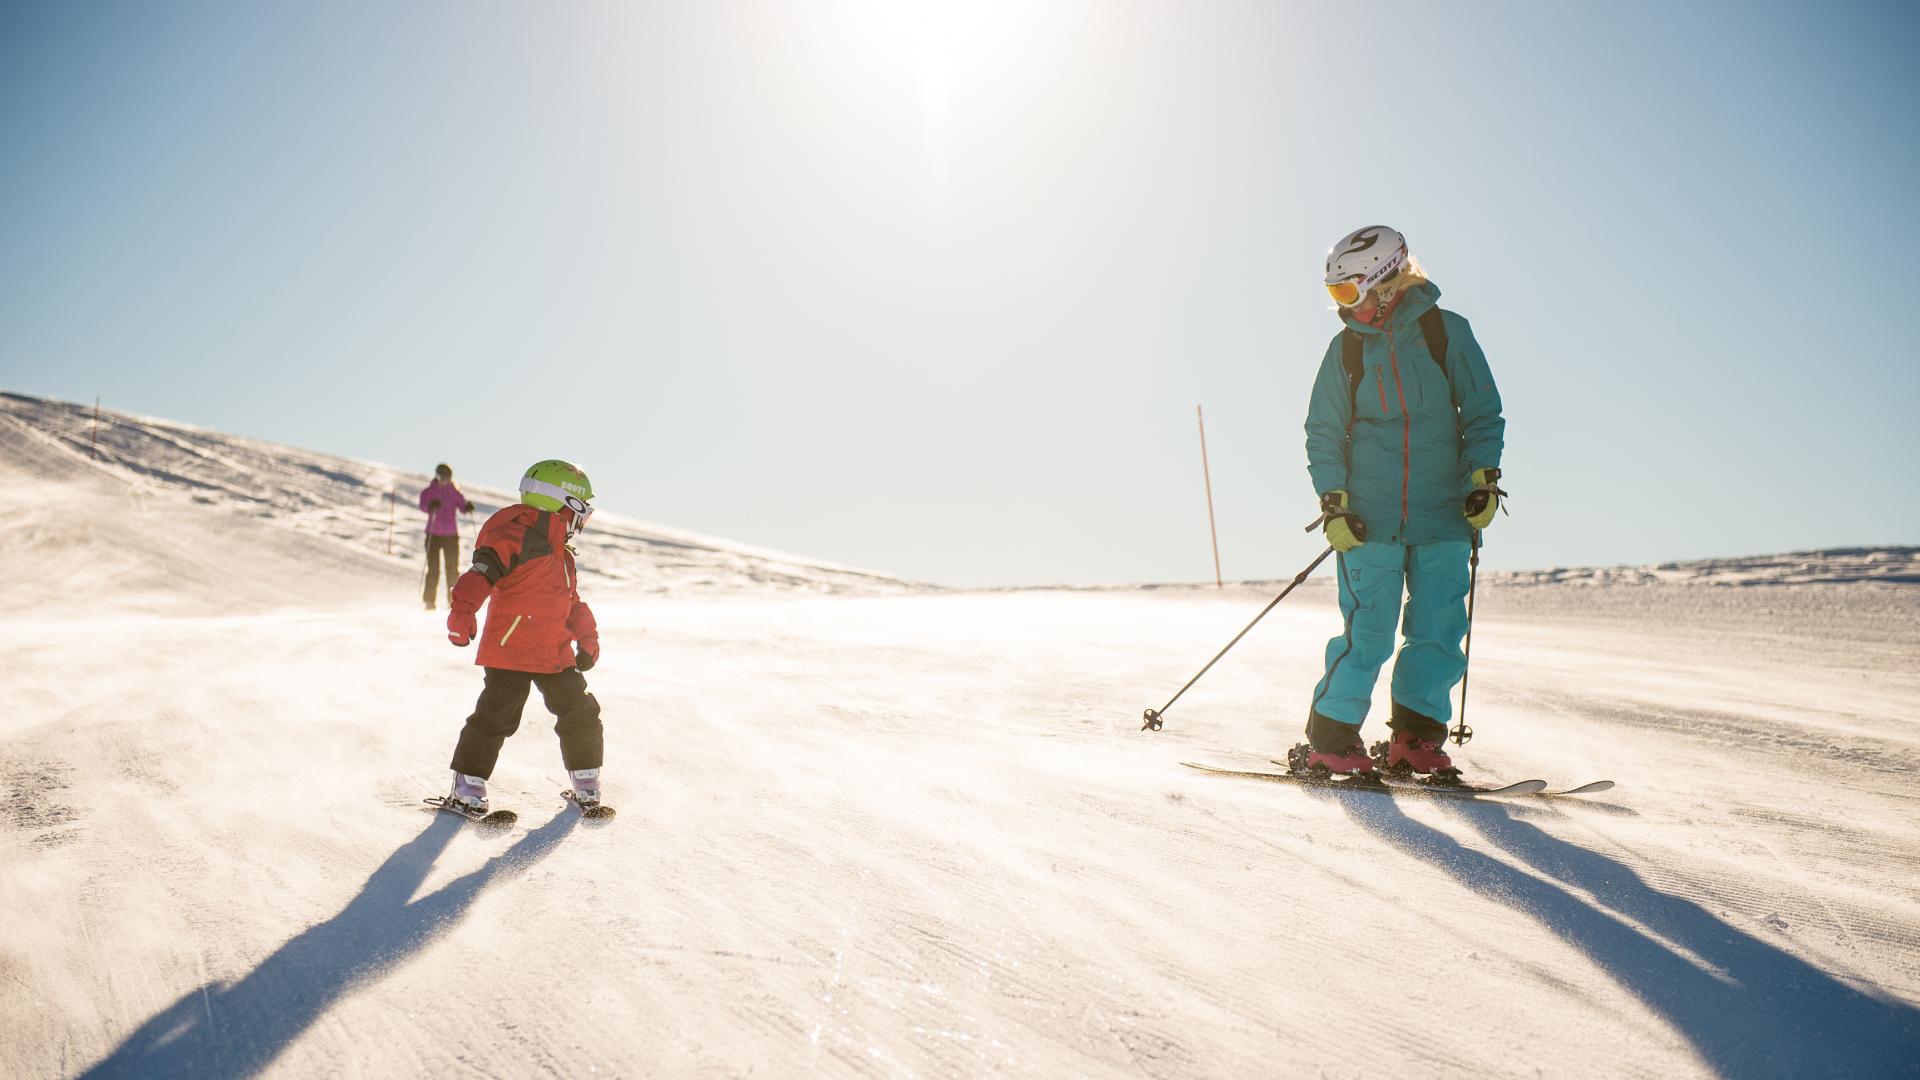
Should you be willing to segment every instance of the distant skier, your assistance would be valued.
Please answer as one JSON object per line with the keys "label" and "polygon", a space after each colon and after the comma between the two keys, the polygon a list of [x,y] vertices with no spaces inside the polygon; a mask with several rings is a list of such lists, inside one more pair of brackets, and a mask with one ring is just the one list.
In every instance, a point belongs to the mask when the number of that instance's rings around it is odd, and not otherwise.
{"label": "distant skier", "polygon": [[457,515],[461,512],[472,512],[473,506],[453,483],[451,466],[443,463],[436,467],[434,479],[418,496],[419,508],[428,515],[426,526],[426,546],[427,562],[424,581],[423,598],[426,610],[435,610],[441,569],[444,564],[447,587],[450,593],[455,579],[460,557],[460,541]]}
{"label": "distant skier", "polygon": [[[447,625],[449,641],[462,648],[481,636],[476,662],[485,669],[485,685],[460,735],[450,765],[455,774],[450,799],[469,813],[485,814],[488,808],[486,785],[505,739],[517,731],[530,687],[538,686],[548,710],[557,716],[555,729],[575,800],[587,811],[601,806],[599,778],[603,755],[603,731],[598,704],[582,676],[600,657],[595,617],[578,595],[574,554],[569,542],[593,513],[591,484],[585,473],[565,461],[546,460],[529,467],[520,482],[521,503],[503,508],[488,519],[477,537],[473,566],[455,584]],[[479,635],[475,617],[480,605],[490,599],[484,635]]]}
{"label": "distant skier", "polygon": [[1440,294],[1410,255],[1403,235],[1386,226],[1369,226],[1345,236],[1330,251],[1323,278],[1345,326],[1328,347],[1312,390],[1305,426],[1309,474],[1326,516],[1325,535],[1337,552],[1343,633],[1327,644],[1324,675],[1315,687],[1308,717],[1309,765],[1344,774],[1374,771],[1360,732],[1379,671],[1394,651],[1396,623],[1404,635],[1391,678],[1389,768],[1457,776],[1443,745],[1452,711],[1451,690],[1463,678],[1470,544],[1497,509],[1504,426],[1501,402],[1487,363],[1464,317],[1436,306]]}

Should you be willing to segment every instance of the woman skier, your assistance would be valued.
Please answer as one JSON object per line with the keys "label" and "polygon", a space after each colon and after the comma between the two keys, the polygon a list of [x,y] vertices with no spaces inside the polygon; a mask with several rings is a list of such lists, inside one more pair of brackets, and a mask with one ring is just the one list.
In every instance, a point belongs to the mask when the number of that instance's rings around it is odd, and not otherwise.
{"label": "woman skier", "polygon": [[441,570],[444,565],[447,590],[452,589],[460,556],[458,513],[473,511],[473,506],[455,486],[451,466],[444,463],[437,465],[433,480],[418,495],[419,508],[428,515],[425,531],[427,563],[423,591],[425,610],[435,610]]}
{"label": "woman skier", "polygon": [[1324,514],[1324,533],[1337,554],[1343,633],[1327,643],[1324,673],[1313,693],[1307,726],[1306,769],[1340,774],[1371,773],[1377,768],[1360,736],[1378,674],[1394,651],[1396,623],[1404,635],[1392,672],[1387,768],[1454,780],[1459,776],[1443,747],[1452,710],[1451,691],[1464,675],[1470,552],[1498,506],[1504,423],[1500,399],[1488,366],[1465,317],[1436,307],[1440,294],[1410,255],[1403,235],[1386,226],[1368,226],[1343,237],[1328,254],[1324,281],[1345,326],[1326,351],[1313,387],[1305,425],[1309,473]]}
{"label": "woman skier", "polygon": [[[455,583],[447,625],[449,641],[462,648],[480,636],[476,663],[485,670],[484,688],[460,735],[450,765],[455,775],[446,807],[476,817],[488,813],[486,785],[505,739],[517,731],[530,687],[538,687],[550,712],[555,713],[562,758],[571,779],[572,797],[585,811],[601,807],[599,776],[603,760],[603,731],[599,707],[582,676],[600,657],[595,617],[578,595],[574,554],[569,542],[591,516],[594,493],[585,472],[562,460],[546,460],[529,467],[520,482],[521,502],[494,513],[479,531],[472,567]],[[484,635],[477,632],[476,610],[490,598]]]}

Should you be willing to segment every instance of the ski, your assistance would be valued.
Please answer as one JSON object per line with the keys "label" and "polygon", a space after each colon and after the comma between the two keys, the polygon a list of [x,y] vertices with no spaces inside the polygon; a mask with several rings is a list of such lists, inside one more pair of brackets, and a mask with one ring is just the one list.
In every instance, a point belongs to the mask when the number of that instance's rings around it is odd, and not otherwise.
{"label": "ski", "polygon": [[1541,793],[1542,797],[1569,796],[1595,793],[1609,790],[1616,786],[1615,782],[1610,780],[1599,780],[1561,791],[1547,791]]}
{"label": "ski", "polygon": [[[1509,791],[1505,788],[1485,790],[1504,794],[1526,794],[1544,797],[1570,796],[1596,793],[1609,790],[1616,786],[1613,780],[1601,780],[1558,791],[1551,791],[1536,789],[1529,791]],[[1381,767],[1378,772],[1382,780],[1408,782],[1424,787],[1451,787],[1457,789],[1462,785],[1445,785],[1416,779],[1410,771],[1398,771]],[[1374,756],[1376,762],[1385,762],[1385,743],[1376,744]],[[1288,762],[1277,759],[1270,759],[1273,764],[1293,768]],[[1540,781],[1544,788],[1546,782]]]}
{"label": "ski", "polygon": [[[1491,787],[1457,782],[1449,783],[1419,779],[1411,771],[1380,768],[1376,773],[1377,782],[1397,789],[1410,789],[1441,794],[1498,795],[1543,795],[1549,782],[1537,779],[1522,781],[1502,786]],[[1293,772],[1287,762],[1271,759],[1273,764],[1289,767],[1289,776],[1303,776]]]}
{"label": "ski", "polygon": [[[590,807],[583,806],[581,810],[583,818],[590,820],[607,820],[617,816],[614,807],[601,803]],[[560,797],[579,806],[578,800],[572,790],[563,790]]]}
{"label": "ski", "polygon": [[450,813],[489,829],[498,829],[510,826],[517,821],[517,813],[509,810],[494,810],[489,813],[481,814],[469,810],[457,803],[449,796],[426,797],[423,801],[428,809]]}
{"label": "ski", "polygon": [[1336,776],[1319,777],[1311,774],[1228,769],[1194,762],[1181,762],[1184,766],[1212,774],[1245,777],[1323,787],[1354,789],[1398,795],[1416,795],[1467,798],[1534,794],[1542,791],[1548,786],[1545,780],[1529,780],[1498,787],[1487,787],[1472,785],[1438,785]]}

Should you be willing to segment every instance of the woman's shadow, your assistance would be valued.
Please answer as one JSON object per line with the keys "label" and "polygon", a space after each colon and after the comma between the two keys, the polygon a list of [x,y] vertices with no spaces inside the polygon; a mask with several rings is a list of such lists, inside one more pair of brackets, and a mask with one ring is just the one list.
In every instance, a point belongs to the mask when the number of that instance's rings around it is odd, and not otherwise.
{"label": "woman's shadow", "polygon": [[399,848],[372,874],[356,897],[336,916],[295,936],[238,982],[208,984],[187,994],[128,1036],[113,1053],[83,1074],[83,1078],[136,1077],[240,1078],[258,1074],[347,991],[392,969],[453,928],[487,886],[515,876],[552,851],[580,819],[579,811],[569,808],[472,872],[417,900],[412,898],[436,860],[466,822],[452,814],[438,813],[419,836]]}
{"label": "woman's shadow", "polygon": [[1449,808],[1506,853],[1553,881],[1546,881],[1408,818],[1393,798],[1369,793],[1333,793],[1353,819],[1400,850],[1426,860],[1485,897],[1521,909],[1588,956],[1601,970],[1668,1022],[1716,1073],[1724,1077],[1920,1076],[1920,1008],[1860,991],[1813,965],[1715,917],[1695,902],[1657,891],[1620,861],[1557,838],[1514,815],[1512,807],[1492,799],[1462,800]]}

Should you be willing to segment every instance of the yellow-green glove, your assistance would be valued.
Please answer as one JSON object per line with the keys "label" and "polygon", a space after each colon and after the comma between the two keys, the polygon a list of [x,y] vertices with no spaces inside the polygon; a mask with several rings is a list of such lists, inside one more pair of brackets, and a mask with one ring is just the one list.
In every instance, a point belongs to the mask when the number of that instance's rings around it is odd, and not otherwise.
{"label": "yellow-green glove", "polygon": [[1343,490],[1332,490],[1322,496],[1321,505],[1324,517],[1324,534],[1330,544],[1339,552],[1344,554],[1365,543],[1366,528],[1362,520],[1348,511],[1348,494]]}
{"label": "yellow-green glove", "polygon": [[1507,494],[1497,486],[1502,472],[1498,467],[1475,469],[1471,478],[1474,488],[1465,498],[1463,504],[1463,513],[1470,525],[1477,530],[1483,530],[1490,524],[1500,506],[1500,498]]}

